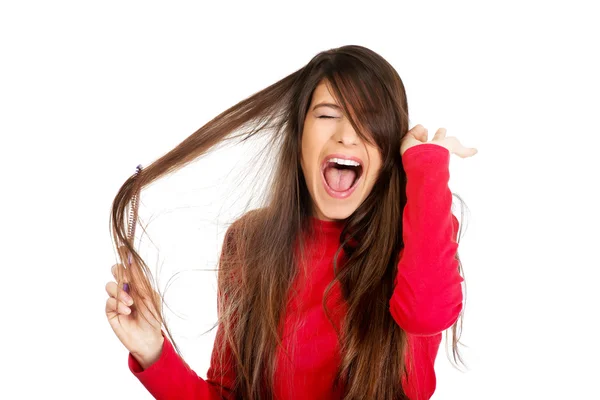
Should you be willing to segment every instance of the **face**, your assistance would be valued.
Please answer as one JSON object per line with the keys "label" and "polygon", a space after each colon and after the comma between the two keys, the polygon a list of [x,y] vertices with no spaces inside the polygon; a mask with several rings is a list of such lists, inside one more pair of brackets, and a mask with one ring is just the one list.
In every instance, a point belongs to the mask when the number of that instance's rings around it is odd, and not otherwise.
{"label": "face", "polygon": [[301,145],[302,149],[301,165],[313,206],[313,216],[322,220],[340,220],[349,217],[361,204],[371,191],[381,166],[381,158],[378,148],[362,140],[357,134],[341,108],[327,88],[326,81],[322,81],[315,89],[308,112],[305,119]]}

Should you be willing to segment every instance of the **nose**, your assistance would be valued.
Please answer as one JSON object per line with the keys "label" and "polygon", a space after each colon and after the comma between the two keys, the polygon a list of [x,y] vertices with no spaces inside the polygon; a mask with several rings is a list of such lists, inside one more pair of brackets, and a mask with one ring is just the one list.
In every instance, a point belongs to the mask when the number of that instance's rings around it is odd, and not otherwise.
{"label": "nose", "polygon": [[359,140],[358,136],[353,128],[350,123],[342,124],[335,132],[333,138],[337,143],[341,143],[345,146],[353,146],[357,145]]}

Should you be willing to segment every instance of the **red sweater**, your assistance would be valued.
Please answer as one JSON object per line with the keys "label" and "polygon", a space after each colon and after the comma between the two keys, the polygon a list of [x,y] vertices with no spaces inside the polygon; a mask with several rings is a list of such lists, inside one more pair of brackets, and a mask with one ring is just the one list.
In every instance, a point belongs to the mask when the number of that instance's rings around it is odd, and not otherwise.
{"label": "red sweater", "polygon": [[[408,333],[409,344],[414,358],[414,368],[407,383],[403,378],[403,387],[410,400],[430,399],[434,391],[436,383],[434,363],[441,342],[442,332],[454,324],[462,308],[461,278],[456,261],[458,221],[451,212],[452,195],[448,187],[450,152],[445,148],[436,144],[426,143],[409,148],[403,155],[403,163],[407,176],[407,203],[403,211],[403,236],[405,247],[401,252],[394,292],[389,302],[390,313],[399,326]],[[293,349],[291,362],[280,349],[278,353],[274,395],[277,400],[298,399],[341,399],[341,393],[331,393],[334,375],[340,362],[339,344],[334,329],[327,319],[322,308],[323,289],[334,279],[332,262],[337,246],[342,223],[311,218],[312,222],[320,231],[310,242],[310,264],[308,280],[303,279],[301,273],[294,285],[298,294],[288,302],[284,319],[283,345],[288,349]],[[225,371],[223,381],[226,386],[234,380],[232,369],[217,365],[214,351],[206,379],[201,379],[177,354],[169,341],[165,336],[162,353],[156,362],[144,370],[130,353],[127,362],[131,371],[156,399],[220,399],[218,370]],[[341,296],[339,286],[335,285],[331,293],[332,298]],[[337,324],[342,317],[343,312],[332,315]],[[222,336],[218,328],[216,341]]]}

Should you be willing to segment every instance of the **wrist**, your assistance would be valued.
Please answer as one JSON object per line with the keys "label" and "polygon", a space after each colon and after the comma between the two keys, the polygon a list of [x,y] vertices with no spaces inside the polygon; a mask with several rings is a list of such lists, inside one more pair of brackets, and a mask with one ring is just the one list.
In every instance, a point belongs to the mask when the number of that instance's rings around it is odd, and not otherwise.
{"label": "wrist", "polygon": [[140,365],[144,370],[148,368],[153,364],[159,359],[162,352],[163,347],[165,338],[161,334],[159,338],[151,340],[145,344],[144,348],[138,351],[131,352],[133,357],[137,360]]}

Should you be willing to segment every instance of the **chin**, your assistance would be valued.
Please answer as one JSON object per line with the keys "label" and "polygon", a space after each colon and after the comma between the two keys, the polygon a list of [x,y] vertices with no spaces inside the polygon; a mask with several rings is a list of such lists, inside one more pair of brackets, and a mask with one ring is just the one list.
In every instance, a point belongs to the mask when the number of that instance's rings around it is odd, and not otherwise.
{"label": "chin", "polygon": [[324,212],[323,214],[326,220],[344,220],[348,218],[352,213],[353,212],[345,212],[337,210],[336,211],[328,212],[330,213]]}
{"label": "chin", "polygon": [[323,217],[328,220],[344,220],[351,216],[355,212],[358,207],[358,204],[323,204],[326,203],[331,203],[331,199],[330,201],[325,201],[319,202],[319,209]]}

